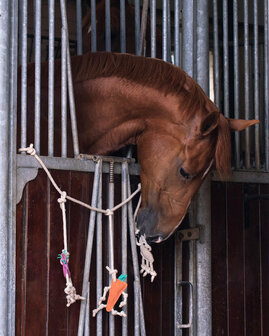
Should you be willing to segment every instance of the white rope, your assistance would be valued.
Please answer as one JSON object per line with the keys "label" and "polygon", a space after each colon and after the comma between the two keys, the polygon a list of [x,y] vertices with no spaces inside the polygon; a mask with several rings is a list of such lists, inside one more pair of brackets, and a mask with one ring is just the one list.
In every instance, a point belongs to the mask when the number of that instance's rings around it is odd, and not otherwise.
{"label": "white rope", "polygon": [[[130,201],[137,193],[141,191],[141,184],[138,184],[138,187],[127,199],[120,203],[116,206],[110,209],[106,209],[106,210],[94,207],[89,205],[66,194],[66,199],[85,207],[91,210],[102,213],[107,216],[111,215],[112,214],[117,210]],[[34,156],[46,173],[51,182],[60,195],[62,195],[62,191],[61,190],[58,186],[47,168],[43,162],[40,158],[36,153],[35,148],[34,150],[33,145],[32,143],[29,147],[25,148],[21,148],[20,147],[19,152],[26,152],[31,155]]]}

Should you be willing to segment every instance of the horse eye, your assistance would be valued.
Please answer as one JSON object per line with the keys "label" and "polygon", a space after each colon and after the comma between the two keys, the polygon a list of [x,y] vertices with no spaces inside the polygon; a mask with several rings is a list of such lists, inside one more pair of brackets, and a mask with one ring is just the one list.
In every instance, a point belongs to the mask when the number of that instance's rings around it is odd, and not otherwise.
{"label": "horse eye", "polygon": [[183,168],[180,168],[180,171],[179,171],[182,176],[183,177],[187,180],[191,179],[190,173],[189,175]]}

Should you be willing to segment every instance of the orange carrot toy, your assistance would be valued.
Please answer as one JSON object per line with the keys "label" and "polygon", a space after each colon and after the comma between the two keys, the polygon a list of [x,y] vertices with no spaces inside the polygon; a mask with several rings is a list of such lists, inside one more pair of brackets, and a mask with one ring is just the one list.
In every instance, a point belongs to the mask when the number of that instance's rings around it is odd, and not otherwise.
{"label": "orange carrot toy", "polygon": [[[98,303],[98,307],[97,308],[93,310],[93,316],[97,316],[95,315],[101,310],[105,308],[106,308],[107,312],[111,312],[113,316],[114,315],[118,315],[124,317],[126,316],[126,314],[123,310],[121,311],[114,310],[114,307],[116,303],[121,295],[123,296],[123,300],[120,302],[119,307],[121,308],[127,304],[127,300],[128,294],[123,291],[127,288],[127,284],[125,281],[127,277],[127,275],[121,274],[116,280],[115,274],[118,270],[111,270],[107,265],[106,267],[110,273],[111,275],[114,271],[114,281],[112,276],[111,286],[109,287],[105,287],[104,290],[103,295],[100,299]],[[107,304],[102,303],[106,300],[106,296],[109,291],[109,294]]]}
{"label": "orange carrot toy", "polygon": [[117,280],[116,278],[116,281],[111,280],[111,285],[109,293],[109,295],[106,307],[106,311],[110,312],[111,311],[118,300],[123,291],[127,288],[127,284],[125,281],[125,280],[127,276],[123,274],[121,274]]}

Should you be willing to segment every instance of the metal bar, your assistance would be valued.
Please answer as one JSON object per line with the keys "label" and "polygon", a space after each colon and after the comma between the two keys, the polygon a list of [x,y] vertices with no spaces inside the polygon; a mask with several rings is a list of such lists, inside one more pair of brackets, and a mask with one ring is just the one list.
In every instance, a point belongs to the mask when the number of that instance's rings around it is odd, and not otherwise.
{"label": "metal bar", "polygon": [[72,75],[71,63],[70,52],[69,46],[68,45],[67,54],[67,72],[69,100],[70,111],[71,125],[72,133],[73,145],[74,155],[75,157],[79,155],[79,150],[78,133],[77,128],[76,111],[75,104],[74,91]]}
{"label": "metal bar", "polygon": [[[134,278],[134,308],[135,306],[134,315],[134,336],[142,336],[146,335],[145,328],[143,305],[141,293],[140,277],[138,259],[136,246],[135,229],[135,225],[134,221],[133,214],[132,202],[128,202],[128,215],[129,231],[131,247],[132,258],[133,262]],[[127,192],[128,198],[131,194],[130,177],[127,169]]]}
{"label": "metal bar", "polygon": [[150,0],[150,16],[151,34],[151,57],[154,58],[156,57],[156,0]]}
{"label": "metal bar", "polygon": [[179,0],[175,0],[174,5],[174,49],[175,65],[179,66],[180,64],[180,13]]}
{"label": "metal bar", "polygon": [[41,69],[40,65],[41,61],[41,0],[35,0],[35,134],[34,138],[35,146],[37,153],[40,153],[40,117],[41,87]]}
{"label": "metal bar", "polygon": [[140,34],[139,43],[139,53],[137,54],[141,55],[143,54],[143,50],[144,46],[146,32],[147,22],[147,17],[149,2],[149,0],[144,0],[143,3],[142,15],[141,24]]}
{"label": "metal bar", "polygon": [[76,0],[76,17],[77,23],[76,21],[77,31],[77,54],[80,55],[82,54],[83,47],[82,44],[82,11],[81,0]]}
{"label": "metal bar", "polygon": [[183,279],[182,278],[182,240],[180,239],[180,235],[178,231],[175,234],[175,245],[174,254],[175,256],[174,267],[174,317],[175,321],[174,326],[174,335],[177,336],[182,336],[182,330],[179,326],[181,321],[182,321],[182,287],[178,285]]}
{"label": "metal bar", "polygon": [[[197,197],[197,209],[196,226],[201,226],[204,234],[203,239],[196,243],[197,278],[196,315],[194,318],[196,320],[197,326],[196,334],[200,336],[207,336],[212,334],[212,317],[211,294],[211,217],[210,178],[207,178],[204,182],[199,191]],[[197,79],[198,83],[207,94],[209,94],[209,64],[208,60],[209,50],[209,29],[208,6],[208,0],[198,0],[197,3]]]}
{"label": "metal bar", "polygon": [[126,28],[125,11],[125,0],[120,0],[120,37],[121,49],[121,53],[126,53]]}
{"label": "metal bar", "polygon": [[214,41],[214,91],[215,103],[220,109],[220,86],[219,67],[219,38],[218,33],[219,35],[218,22],[218,2],[217,0],[213,0],[213,21]]}
{"label": "metal bar", "polygon": [[[249,30],[248,9],[248,0],[244,0],[244,95],[245,109],[244,107],[245,113],[245,119],[249,120],[250,116],[250,101],[249,97],[250,93],[249,76]],[[245,165],[246,169],[250,169],[250,136],[249,129],[248,127],[245,131]]]}
{"label": "metal bar", "polygon": [[22,0],[22,4],[21,13],[22,17],[21,30],[21,147],[25,148],[27,145],[27,34],[28,18],[27,14],[28,8],[28,0]]}
{"label": "metal bar", "polygon": [[183,0],[183,61],[183,67],[184,71],[190,75],[193,78],[194,70],[193,58],[194,52],[194,39],[193,35],[194,17],[194,0]]}
{"label": "metal bar", "polygon": [[[10,92],[10,88],[9,84],[10,78],[10,41],[9,36],[10,32],[9,28],[10,22],[10,6],[9,1],[1,1],[0,4],[0,66],[0,102],[1,106],[0,113],[0,183],[1,183],[0,194],[1,199],[0,208],[1,213],[0,220],[0,236],[1,252],[0,265],[1,269],[0,276],[0,287],[1,285],[0,298],[1,302],[0,309],[0,335],[9,335],[11,330],[10,331],[9,319],[12,307],[10,306],[9,295],[10,293],[14,297],[15,286],[12,291],[11,285],[15,283],[9,283],[9,275],[12,273],[10,267],[14,267],[14,261],[12,262],[12,266],[8,264],[11,260],[9,240],[10,231],[9,224],[10,209],[9,198],[9,175],[10,149],[8,143],[9,135]],[[14,313],[12,313],[12,317],[14,317]]]}
{"label": "metal bar", "polygon": [[54,151],[54,56],[55,58],[54,51],[54,41],[55,33],[54,29],[55,25],[55,0],[49,0],[48,7],[49,5],[49,61],[48,88],[48,155],[53,157]]}
{"label": "metal bar", "polygon": [[[254,0],[253,12],[254,14],[254,107],[255,119],[259,119],[259,65],[258,44],[258,5],[257,0]],[[260,155],[259,126],[255,124],[255,167],[257,170],[260,169]]]}
{"label": "metal bar", "polygon": [[171,7],[170,0],[168,0],[167,3],[167,56],[168,62],[172,63],[171,62]]}
{"label": "metal bar", "polygon": [[[97,221],[96,236],[97,234],[96,243],[96,260],[97,258],[96,267],[96,302],[97,306],[99,301],[101,296],[102,296],[102,281],[103,283],[102,270],[103,267],[102,262],[103,259],[102,254],[102,219],[102,213],[98,213],[97,216]],[[102,336],[102,333],[103,315],[101,310],[97,315],[96,318],[96,335],[98,336]],[[97,205],[100,210],[102,207],[102,166],[100,169],[99,187],[98,194],[98,198]]]}
{"label": "metal bar", "polygon": [[110,7],[110,0],[105,0],[105,14],[106,18],[105,25],[106,30],[105,31],[105,39],[106,51],[111,51],[111,24]]}
{"label": "metal bar", "polygon": [[[90,216],[88,234],[87,244],[85,258],[84,272],[83,277],[82,296],[86,298],[88,285],[90,270],[92,251],[93,239],[95,226],[96,212],[91,210]],[[101,159],[96,164],[93,184],[91,205],[96,208],[97,203],[99,184],[102,166]],[[86,306],[86,302],[82,300],[80,307],[79,323],[78,330],[78,336],[83,336],[84,332],[85,318]]]}
{"label": "metal bar", "polygon": [[268,21],[269,23],[268,16],[268,0],[265,0],[264,3],[264,69],[265,67],[264,76],[264,81],[265,79],[264,86],[264,93],[265,100],[264,104],[265,116],[264,125],[265,123],[265,169],[269,171],[269,115],[269,95],[268,97],[269,89],[269,82],[268,78],[269,64],[269,26]]}
{"label": "metal bar", "polygon": [[15,279],[16,275],[16,260],[14,256],[16,255],[16,193],[17,179],[16,175],[17,171],[16,160],[17,136],[17,79],[18,57],[18,0],[12,0],[10,3],[10,47],[11,51],[10,56],[10,97],[9,130],[9,196],[8,203],[9,201],[8,210],[9,208],[8,217],[8,253],[9,257],[8,261],[9,269],[9,275],[8,284],[9,288],[8,293],[8,310],[9,314],[8,319],[8,335],[15,336],[15,313],[16,305],[15,289],[16,283]]}
{"label": "metal bar", "polygon": [[[53,157],[41,156],[42,160],[49,169],[64,170],[74,170],[86,172],[95,172],[95,167],[93,160],[80,160],[68,158]],[[40,166],[32,156],[27,156],[19,154],[17,156],[17,163],[18,167],[25,168],[40,168]],[[130,174],[138,176],[140,173],[140,166],[132,162],[129,167]],[[121,165],[115,163],[115,174],[121,174]],[[103,172],[108,174],[109,170],[109,164],[106,162],[104,162],[103,167]],[[104,156],[104,161],[106,158]]]}
{"label": "metal bar", "polygon": [[91,0],[91,50],[92,52],[96,52],[97,50],[97,41],[96,24],[96,0]]}
{"label": "metal bar", "polygon": [[[238,4],[237,0],[233,0],[233,39],[234,49],[233,47],[234,55],[234,108],[234,117],[239,120],[239,59],[238,50],[239,46],[238,37]],[[240,168],[240,143],[239,132],[235,132],[235,166],[237,169]]]}
{"label": "metal bar", "polygon": [[178,326],[181,329],[186,329],[191,327],[193,319],[193,288],[192,284],[188,281],[182,281],[177,284],[182,287],[184,286],[188,286],[189,288],[189,305],[188,303],[189,311],[189,319],[188,323],[183,324],[182,321],[182,319]]}
{"label": "metal bar", "polygon": [[[122,224],[121,235],[122,233],[122,262],[121,260],[122,274],[128,275],[127,270],[127,206],[128,205],[124,204],[121,210]],[[127,168],[128,163],[126,161],[122,163],[122,179],[121,183],[122,201],[126,200],[127,198]],[[127,317],[122,320],[122,336],[127,336],[128,334],[128,322]],[[125,312],[127,316],[127,305],[123,307],[123,311]]]}
{"label": "metal bar", "polygon": [[64,16],[65,0],[61,0],[60,2],[61,8],[62,23],[61,36],[61,156],[63,157],[67,157],[67,42],[67,35],[66,28],[67,30],[65,19],[64,21]]}
{"label": "metal bar", "polygon": [[[113,271],[114,269],[114,215],[110,216],[108,216],[108,240],[109,260],[109,266]],[[110,171],[109,175],[108,192],[108,208],[110,209],[114,207],[114,163],[110,161]],[[114,336],[115,332],[115,319],[113,315],[109,313],[109,334],[110,336]],[[109,284],[110,284],[112,280],[112,276],[110,276],[109,279]]]}
{"label": "metal bar", "polygon": [[228,33],[228,5],[227,0],[223,0],[223,64],[224,70],[223,68],[224,78],[224,113],[225,117],[229,117],[230,113],[229,112],[229,54]]}
{"label": "metal bar", "polygon": [[86,299],[86,311],[85,315],[86,315],[85,319],[84,336],[89,336],[90,334],[90,282],[88,282],[87,294]]}
{"label": "metal bar", "polygon": [[139,47],[140,29],[140,0],[136,0],[134,1],[135,7],[135,51],[138,56],[139,53]]}
{"label": "metal bar", "polygon": [[162,27],[162,57],[164,61],[167,61],[168,59],[167,49],[168,41],[168,0],[163,0],[163,8]]}

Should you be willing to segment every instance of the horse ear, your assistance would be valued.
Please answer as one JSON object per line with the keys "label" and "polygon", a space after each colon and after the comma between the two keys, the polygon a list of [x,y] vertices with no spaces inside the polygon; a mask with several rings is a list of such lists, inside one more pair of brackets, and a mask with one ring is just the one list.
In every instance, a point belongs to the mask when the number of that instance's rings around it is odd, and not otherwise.
{"label": "horse ear", "polygon": [[200,130],[202,136],[206,136],[207,135],[215,129],[218,125],[220,113],[217,111],[211,113],[204,118],[201,123]]}
{"label": "horse ear", "polygon": [[237,119],[233,119],[227,118],[227,120],[229,124],[230,129],[234,131],[240,131],[246,129],[246,128],[258,123],[259,123],[259,120],[249,120]]}

